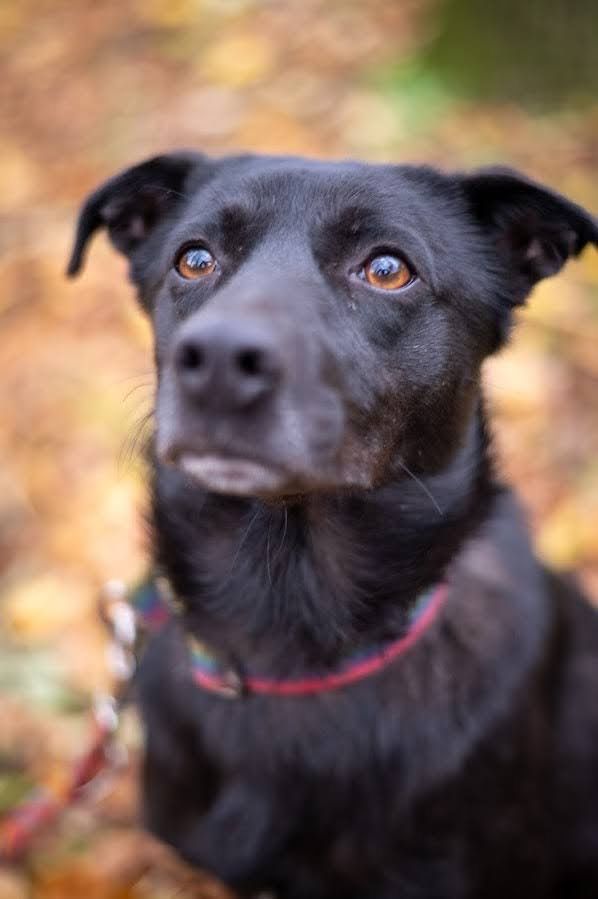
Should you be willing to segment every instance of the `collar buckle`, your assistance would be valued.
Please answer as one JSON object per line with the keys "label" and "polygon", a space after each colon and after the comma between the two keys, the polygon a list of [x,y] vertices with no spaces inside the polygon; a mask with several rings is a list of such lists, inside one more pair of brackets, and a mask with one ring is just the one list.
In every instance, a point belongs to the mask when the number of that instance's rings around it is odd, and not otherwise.
{"label": "collar buckle", "polygon": [[210,688],[215,694],[227,699],[233,700],[242,698],[245,693],[245,688],[241,677],[232,669],[226,669],[219,675],[218,680],[213,682]]}

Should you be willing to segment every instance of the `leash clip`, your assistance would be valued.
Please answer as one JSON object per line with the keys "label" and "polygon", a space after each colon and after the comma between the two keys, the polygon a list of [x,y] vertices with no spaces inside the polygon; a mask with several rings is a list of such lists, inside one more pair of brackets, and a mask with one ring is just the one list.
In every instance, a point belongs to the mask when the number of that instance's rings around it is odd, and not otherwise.
{"label": "leash clip", "polygon": [[101,592],[99,602],[100,615],[110,634],[111,638],[106,648],[106,661],[109,672],[116,681],[121,684],[127,684],[132,678],[136,670],[135,647],[137,640],[137,628],[135,612],[128,600],[128,592],[124,582],[117,580],[109,580],[104,586]]}

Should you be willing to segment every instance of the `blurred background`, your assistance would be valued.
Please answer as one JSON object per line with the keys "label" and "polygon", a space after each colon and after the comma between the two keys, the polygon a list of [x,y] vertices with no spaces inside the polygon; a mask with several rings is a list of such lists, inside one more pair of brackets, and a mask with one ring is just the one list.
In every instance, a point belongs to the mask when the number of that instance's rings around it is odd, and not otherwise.
{"label": "blurred background", "polygon": [[[175,147],[195,147],[216,154],[240,149],[391,161],[425,161],[447,168],[502,162],[521,168],[598,213],[598,7],[593,0],[503,0],[494,4],[473,0],[14,0],[0,4],[1,107],[0,176],[1,247],[0,298],[0,812],[12,806],[36,781],[57,782],[84,745],[90,692],[105,683],[103,637],[94,612],[98,587],[109,577],[134,581],[145,568],[143,467],[137,456],[139,435],[153,399],[149,331],[126,282],[126,263],[110,250],[103,235],[95,241],[83,277],[67,283],[63,273],[79,203],[104,177],[142,158]],[[512,345],[485,370],[501,469],[520,489],[542,556],[558,568],[575,568],[594,597],[598,595],[598,253],[590,250],[558,279],[542,283],[519,318]],[[125,729],[132,760],[93,800],[82,802],[36,843],[25,862],[0,869],[0,899],[55,899],[85,895],[89,899],[202,899],[226,895],[207,880],[192,876],[134,828],[138,729],[130,719]]]}

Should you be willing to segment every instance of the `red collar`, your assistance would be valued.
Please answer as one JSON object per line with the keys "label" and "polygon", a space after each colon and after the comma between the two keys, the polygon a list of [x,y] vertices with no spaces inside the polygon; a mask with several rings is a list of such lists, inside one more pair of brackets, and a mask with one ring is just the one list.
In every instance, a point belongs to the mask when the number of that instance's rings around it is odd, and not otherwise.
{"label": "red collar", "polygon": [[[187,636],[190,658],[191,676],[196,685],[207,691],[226,697],[233,698],[254,694],[290,697],[312,695],[344,687],[377,673],[410,649],[431,626],[445,602],[448,591],[446,584],[441,583],[420,594],[410,611],[407,632],[400,637],[366,651],[361,651],[346,658],[337,670],[296,678],[278,679],[249,675],[241,676],[238,672],[222,663],[211,649],[193,636]],[[144,586],[133,595],[132,601],[143,624],[155,631],[172,616],[172,602],[167,585],[153,581]]]}

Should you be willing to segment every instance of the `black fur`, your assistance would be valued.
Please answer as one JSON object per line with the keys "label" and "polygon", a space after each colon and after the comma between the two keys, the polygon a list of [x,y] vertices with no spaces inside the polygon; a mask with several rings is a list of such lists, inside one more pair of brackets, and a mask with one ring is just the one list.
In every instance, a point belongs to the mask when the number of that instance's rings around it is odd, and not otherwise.
{"label": "black fur", "polygon": [[[151,643],[140,670],[140,695],[146,732],[144,788],[146,824],[192,863],[210,869],[246,897],[268,890],[285,899],[533,899],[598,897],[598,617],[573,587],[544,570],[532,553],[516,502],[493,473],[480,386],[480,365],[507,340],[512,313],[540,278],[551,275],[598,236],[596,220],[564,198],[505,169],[447,176],[426,167],[374,166],[246,156],[216,160],[186,152],[155,158],[117,176],[92,195],[83,210],[69,273],[77,273],[89,235],[102,224],[130,260],[132,278],[154,325],[159,382],[152,467],[155,562],[184,602],[186,612]],[[346,653],[402,633],[407,611],[419,592],[442,578],[449,582],[450,596],[438,620],[409,652],[376,676],[338,691],[300,699],[248,696],[230,701],[191,684],[183,631],[199,635],[237,669],[282,677],[336,667]],[[363,264],[384,252],[404,259],[415,278],[399,291],[380,290],[364,281]],[[207,246],[217,261],[214,272],[186,281],[173,267],[189,243]],[[253,353],[241,371],[240,352]]]}

